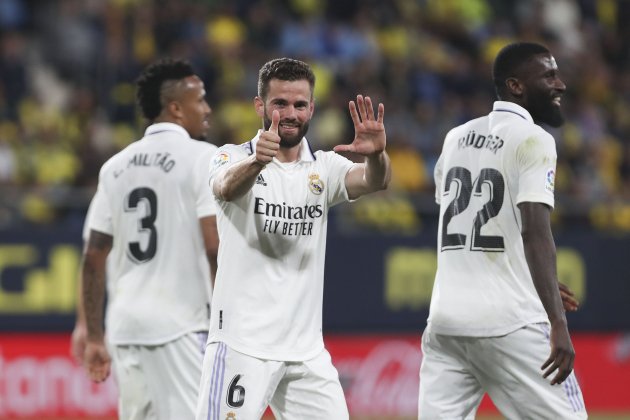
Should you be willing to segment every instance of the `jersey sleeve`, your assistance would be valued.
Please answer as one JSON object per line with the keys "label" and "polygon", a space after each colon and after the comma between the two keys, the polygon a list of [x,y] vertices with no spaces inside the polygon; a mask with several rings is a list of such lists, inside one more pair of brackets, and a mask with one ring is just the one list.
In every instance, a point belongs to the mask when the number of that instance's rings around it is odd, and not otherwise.
{"label": "jersey sleeve", "polygon": [[217,149],[213,146],[209,146],[196,161],[196,165],[193,171],[194,183],[196,202],[196,211],[198,218],[215,215],[216,213],[216,206],[210,183],[210,173],[214,154]]}
{"label": "jersey sleeve", "polygon": [[236,163],[244,159],[251,154],[247,151],[246,146],[252,147],[249,142],[242,145],[235,145],[231,144],[225,145],[217,149],[212,158],[210,164],[209,183],[212,190],[212,184],[216,175]]}
{"label": "jersey sleeve", "polygon": [[434,169],[435,196],[435,200],[438,205],[441,203],[441,198],[442,194],[441,194],[443,179],[443,158],[442,153],[439,157]]}
{"label": "jersey sleeve", "polygon": [[89,237],[89,231],[93,230],[111,235],[113,235],[113,224],[111,208],[107,195],[105,192],[103,183],[100,181],[97,190],[90,204],[84,226],[84,238]]}
{"label": "jersey sleeve", "polygon": [[[334,152],[318,152],[318,159],[324,159],[326,164],[327,178],[328,185],[326,188],[327,199],[330,207],[345,201],[350,201],[345,183],[345,179],[348,172],[355,164],[348,159]],[[318,180],[313,174],[309,181],[309,188],[317,188]]]}
{"label": "jersey sleeve", "polygon": [[435,200],[438,205],[442,204],[441,203],[444,169],[444,158],[445,150],[448,146],[454,137],[457,129],[457,127],[450,130],[446,135],[443,143],[441,152],[439,157],[435,165],[433,173],[435,186]]}
{"label": "jersey sleeve", "polygon": [[516,152],[516,164],[519,172],[518,191],[516,198],[516,203],[519,204],[525,202],[538,202],[554,207],[554,187],[557,155],[553,137],[547,133],[541,133],[529,137],[518,145]]}
{"label": "jersey sleeve", "polygon": [[89,227],[89,221],[92,216],[95,198],[97,196],[94,196],[92,200],[90,202],[84,221],[82,232],[82,239],[85,244],[88,241],[89,237],[90,228]]}

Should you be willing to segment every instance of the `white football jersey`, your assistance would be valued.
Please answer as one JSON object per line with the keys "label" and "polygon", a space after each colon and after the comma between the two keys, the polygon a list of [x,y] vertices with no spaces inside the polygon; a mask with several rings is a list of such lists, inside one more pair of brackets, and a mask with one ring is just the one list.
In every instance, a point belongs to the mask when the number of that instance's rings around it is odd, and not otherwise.
{"label": "white football jersey", "polygon": [[492,113],[455,128],[447,134],[441,155],[435,168],[436,200],[440,205],[440,214],[438,234],[438,265],[431,303],[428,323],[431,331],[438,334],[481,337],[507,334],[527,324],[549,321],[537,293],[526,261],[521,233],[522,223],[518,204],[524,202],[539,202],[554,207],[554,181],[557,155],[553,137],[533,122],[531,115],[523,108],[511,102],[496,101]]}
{"label": "white football jersey", "polygon": [[[262,170],[250,191],[238,199],[228,202],[218,199],[217,220],[221,243],[218,259],[218,268],[213,298],[209,342],[222,341],[238,352],[264,359],[286,361],[302,361],[314,357],[324,348],[322,334],[322,314],[324,270],[328,212],[330,207],[348,199],[344,178],[353,165],[351,161],[333,152],[312,152],[307,141],[302,139],[300,157],[296,162],[282,163],[275,159]],[[211,178],[218,172],[254,153],[258,137],[241,145],[226,145],[219,149],[215,156]]]}
{"label": "white football jersey", "polygon": [[209,186],[208,169],[216,147],[207,143],[191,139],[185,129],[178,125],[169,123],[158,123],[148,127],[143,138],[133,143],[107,161],[101,168],[98,187],[89,221],[89,229],[113,235],[113,246],[109,257],[111,270],[108,274],[108,303],[106,319],[107,338],[113,345],[136,344],[148,345],[165,343],[190,332],[207,330],[211,295],[210,274],[199,219],[216,213],[216,205]]}

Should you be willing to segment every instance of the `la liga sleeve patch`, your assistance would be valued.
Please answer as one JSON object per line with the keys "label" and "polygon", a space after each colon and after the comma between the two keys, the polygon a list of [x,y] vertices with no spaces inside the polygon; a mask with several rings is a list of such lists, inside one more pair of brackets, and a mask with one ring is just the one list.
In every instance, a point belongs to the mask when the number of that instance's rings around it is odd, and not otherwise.
{"label": "la liga sleeve patch", "polygon": [[550,192],[552,193],[554,192],[555,182],[555,169],[553,168],[549,168],[546,173],[545,184],[545,190]]}
{"label": "la liga sleeve patch", "polygon": [[229,154],[227,152],[223,151],[218,153],[217,153],[214,158],[212,163],[213,167],[217,168],[226,164],[230,162],[231,158]]}

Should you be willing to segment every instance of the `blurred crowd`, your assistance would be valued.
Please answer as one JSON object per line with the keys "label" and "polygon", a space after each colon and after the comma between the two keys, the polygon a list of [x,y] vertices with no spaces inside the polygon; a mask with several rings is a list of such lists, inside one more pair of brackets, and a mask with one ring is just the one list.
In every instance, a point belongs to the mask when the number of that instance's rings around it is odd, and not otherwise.
{"label": "blurred crowd", "polygon": [[23,223],[43,224],[70,223],[80,219],[95,188],[101,164],[114,153],[141,136],[145,126],[134,104],[134,80],[145,65],[164,55],[189,59],[204,82],[213,111],[211,141],[217,145],[249,141],[261,123],[253,110],[258,68],[272,57],[289,56],[309,62],[317,73],[316,110],[308,136],[316,148],[329,149],[335,144],[352,141],[352,129],[346,103],[360,92],[384,103],[389,152],[394,166],[393,186],[386,194],[398,201],[388,209],[404,219],[400,204],[413,215],[434,212],[432,171],[447,130],[460,123],[488,112],[494,99],[490,62],[501,47],[513,40],[537,41],[547,45],[555,56],[568,89],[563,100],[566,125],[552,131],[557,141],[558,163],[556,224],[587,223],[603,229],[630,231],[630,25],[630,1],[618,0],[99,0],[1,0],[0,9],[0,228]]}

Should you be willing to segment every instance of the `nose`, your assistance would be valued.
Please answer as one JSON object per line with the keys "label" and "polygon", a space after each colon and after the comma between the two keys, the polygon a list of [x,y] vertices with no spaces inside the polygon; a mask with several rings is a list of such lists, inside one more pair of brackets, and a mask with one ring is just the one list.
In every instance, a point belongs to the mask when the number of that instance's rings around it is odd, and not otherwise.
{"label": "nose", "polygon": [[557,78],[554,88],[559,91],[563,92],[566,90],[566,86],[564,82],[559,78]]}
{"label": "nose", "polygon": [[296,109],[293,105],[289,105],[285,107],[284,107],[282,111],[280,112],[280,116],[281,120],[288,119],[293,120],[297,119],[296,116],[297,114]]}

